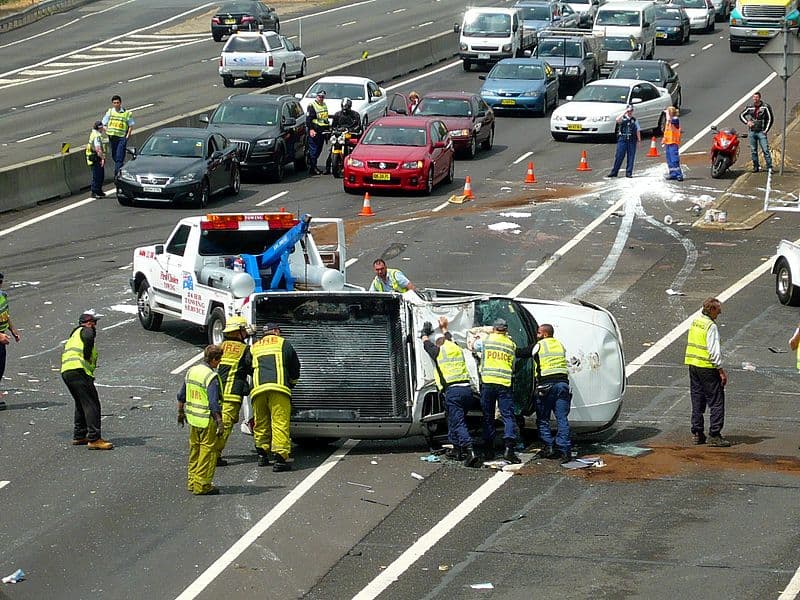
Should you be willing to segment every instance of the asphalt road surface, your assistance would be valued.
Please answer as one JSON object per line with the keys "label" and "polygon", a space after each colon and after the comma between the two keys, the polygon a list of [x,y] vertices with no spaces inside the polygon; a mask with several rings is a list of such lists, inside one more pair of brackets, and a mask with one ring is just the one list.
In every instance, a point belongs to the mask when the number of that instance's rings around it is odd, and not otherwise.
{"label": "asphalt road surface", "polygon": [[[729,53],[723,25],[714,34],[694,36],[690,46],[658,48],[657,56],[676,64],[684,89],[684,161],[688,177],[680,186],[664,182],[664,159],[647,159],[643,142],[633,179],[605,180],[614,146],[580,141],[557,144],[550,139],[547,118],[499,117],[494,148],[456,166],[456,183],[436,189],[431,197],[373,194],[374,218],[356,218],[362,198],[343,194],[340,181],[291,173],[281,185],[247,179],[239,197],[215,199],[210,208],[221,211],[287,210],[347,218],[350,282],[368,285],[375,256],[403,269],[417,285],[502,292],[549,299],[584,298],[608,307],[620,322],[630,371],[622,415],[611,431],[576,442],[579,452],[597,454],[596,442],[654,448],[638,459],[604,452],[606,468],[570,473],[552,461],[531,461],[516,476],[419,461],[428,451],[421,438],[397,442],[345,441],[324,449],[295,448],[295,471],[278,475],[257,467],[249,438],[235,434],[226,453],[232,464],[216,471],[220,497],[193,498],[185,492],[186,432],[175,424],[174,395],[181,382],[180,368],[202,348],[205,336],[195,328],[167,318],[162,333],[140,328],[128,284],[133,247],[162,240],[177,220],[193,211],[153,207],[122,208],[111,197],[93,201],[82,195],[23,212],[0,215],[0,251],[13,318],[24,338],[9,348],[7,411],[0,413],[0,575],[22,568],[29,580],[0,590],[6,598],[406,598],[796,599],[800,538],[798,427],[795,356],[784,350],[798,320],[797,310],[778,304],[765,265],[780,238],[797,239],[796,215],[772,218],[750,232],[712,232],[691,228],[691,204],[719,196],[745,164],[744,155],[728,180],[709,179],[705,128],[758,89],[777,107],[781,91],[757,55]],[[729,377],[725,434],[735,443],[729,450],[690,446],[688,378],[682,363],[685,333],[681,326],[709,294],[726,299],[720,319],[723,352]],[[110,453],[71,447],[72,401],[58,375],[61,347],[79,313],[90,306],[100,311],[98,385],[104,410],[103,435],[117,445]],[[455,62],[396,85],[401,89],[479,89],[478,73],[464,73]],[[476,201],[459,206],[444,204],[470,174]],[[522,184],[528,160],[535,161],[537,185]],[[588,150],[591,173],[575,172],[582,149]],[[193,85],[181,93],[200,95],[208,91]],[[58,85],[82,87],[67,76]]]}

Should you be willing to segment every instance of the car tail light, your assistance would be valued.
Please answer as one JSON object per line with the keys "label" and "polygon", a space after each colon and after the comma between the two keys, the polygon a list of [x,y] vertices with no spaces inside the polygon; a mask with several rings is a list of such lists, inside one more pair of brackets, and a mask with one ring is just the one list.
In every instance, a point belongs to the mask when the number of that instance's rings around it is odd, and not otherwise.
{"label": "car tail light", "polygon": [[241,22],[242,24],[251,23],[255,21],[255,18],[251,16],[246,16],[241,18]]}
{"label": "car tail light", "polygon": [[223,65],[223,60],[222,56],[220,56],[219,63],[219,67],[222,67]]}
{"label": "car tail light", "polygon": [[274,66],[274,59],[272,55],[270,54],[268,58],[268,67],[270,67],[270,68]]}
{"label": "car tail light", "polygon": [[219,17],[215,17],[217,16],[213,17],[212,16],[211,23],[214,24],[218,25],[220,24],[220,20]]}

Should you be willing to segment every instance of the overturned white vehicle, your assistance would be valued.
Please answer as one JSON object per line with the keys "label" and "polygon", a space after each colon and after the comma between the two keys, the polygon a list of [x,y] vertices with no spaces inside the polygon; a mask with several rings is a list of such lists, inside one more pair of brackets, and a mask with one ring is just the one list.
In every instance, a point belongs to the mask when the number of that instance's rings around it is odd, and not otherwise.
{"label": "overturned white vehicle", "polygon": [[[439,316],[447,316],[454,340],[464,348],[471,333],[501,317],[509,323],[509,334],[519,347],[535,343],[538,323],[551,323],[567,351],[573,397],[569,422],[577,433],[596,432],[612,426],[619,414],[625,389],[625,365],[620,333],[614,317],[606,310],[588,303],[576,304],[516,298],[486,294],[428,289],[404,294],[357,292],[276,292],[257,297],[250,316],[256,326],[275,321],[298,352],[304,373],[292,395],[292,434],[294,438],[330,438],[393,439],[420,434],[431,440],[446,433],[445,406],[433,382],[434,365],[418,336],[425,320],[436,324]],[[535,384],[533,359],[516,359],[513,391],[520,420],[535,414]],[[475,394],[478,394],[478,368],[475,355],[465,350]],[[525,424],[535,425],[535,417]]]}

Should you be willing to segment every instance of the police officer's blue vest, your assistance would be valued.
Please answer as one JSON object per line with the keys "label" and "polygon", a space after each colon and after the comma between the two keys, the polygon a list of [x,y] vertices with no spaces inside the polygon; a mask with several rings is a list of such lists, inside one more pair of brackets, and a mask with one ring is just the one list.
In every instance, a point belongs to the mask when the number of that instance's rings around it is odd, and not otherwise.
{"label": "police officer's blue vest", "polygon": [[636,129],[635,122],[636,124],[635,118],[623,118],[619,124],[619,128],[618,139],[628,141],[635,139]]}

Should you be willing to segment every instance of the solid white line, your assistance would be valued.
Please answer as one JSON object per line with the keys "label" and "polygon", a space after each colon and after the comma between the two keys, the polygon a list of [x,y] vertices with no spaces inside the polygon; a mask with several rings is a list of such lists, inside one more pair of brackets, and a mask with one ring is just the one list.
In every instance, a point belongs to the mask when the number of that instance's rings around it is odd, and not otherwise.
{"label": "solid white line", "polygon": [[358,262],[359,259],[357,258],[351,258],[347,260],[345,264],[346,267],[349,267],[357,262]]}
{"label": "solid white line", "polygon": [[390,91],[402,87],[419,80],[426,78],[462,64],[462,60],[459,60],[429,72],[404,81],[384,88],[385,90]]}
{"label": "solid white line", "polygon": [[0,489],[1,489],[10,483],[10,481],[0,481]]}
{"label": "solid white line", "polygon": [[365,0],[361,2],[352,3],[307,15],[280,21],[284,24],[305,19],[312,17],[320,16],[335,12],[376,2],[378,0]]}
{"label": "solid white line", "polygon": [[0,231],[0,237],[2,237],[29,226],[43,221],[63,213],[95,201],[95,199],[90,197],[85,199],[39,216],[28,220],[6,229]]}
{"label": "solid white line", "polygon": [[152,74],[149,74],[145,75],[127,80],[129,82],[134,82],[146,79],[152,77]]}
{"label": "solid white line", "polygon": [[24,138],[17,140],[16,143],[21,143],[35,139],[47,136],[52,134],[53,132],[52,131],[48,131],[43,133]]}
{"label": "solid white line", "polygon": [[533,154],[533,152],[532,151],[528,151],[522,155],[514,161],[511,163],[515,165],[523,161],[527,158]]}
{"label": "solid white line", "polygon": [[420,538],[357,594],[353,598],[353,600],[371,600],[378,597],[382,593],[431,548],[506,482],[514,474],[510,472],[498,472],[462,502],[430,530]]}
{"label": "solid white line", "polygon": [[424,22],[418,25],[417,28],[421,28],[427,26],[428,26],[434,23],[434,21],[427,21],[429,22]]}
{"label": "solid white line", "polygon": [[171,371],[170,374],[175,375],[183,371],[203,358],[203,353],[199,353]]}
{"label": "solid white line", "polygon": [[135,321],[138,319],[135,317],[133,318],[127,319],[111,325],[104,327],[101,328],[102,331],[104,331],[118,327]]}
{"label": "solid white line", "polygon": [[800,566],[797,570],[787,586],[783,591],[777,600],[795,600],[800,594]]}
{"label": "solid white line", "polygon": [[399,8],[401,9],[398,9],[391,11],[391,14],[394,14],[406,11],[408,9],[404,8]]}
{"label": "solid white line", "polygon": [[710,48],[714,45],[713,43],[709,43],[701,48],[701,52],[702,51],[706,50]]}
{"label": "solid white line", "polygon": [[29,108],[45,104],[51,103],[56,101],[58,99],[52,98],[50,99],[41,101],[25,105],[24,104],[24,108]]}
{"label": "solid white line", "polygon": [[358,444],[357,440],[348,439],[344,444],[289,492],[283,499],[237,541],[178,596],[175,600],[193,600],[202,592],[249,547],[253,544],[276,522]]}
{"label": "solid white line", "polygon": [[436,207],[432,209],[432,212],[438,212],[442,210],[449,205],[449,201],[445,201],[445,202]]}
{"label": "solid white line", "polygon": [[148,103],[148,104],[137,106],[130,109],[132,111],[137,111],[154,106],[154,103]]}
{"label": "solid white line", "polygon": [[565,254],[574,247],[603,222],[613,213],[619,210],[625,203],[625,198],[622,198],[611,206],[552,255],[541,265],[532,272],[508,293],[513,297],[518,295],[526,289],[542,274]]}
{"label": "solid white line", "polygon": [[130,268],[132,268],[133,264],[132,262],[122,267],[118,267],[118,270],[126,270]]}
{"label": "solid white line", "polygon": [[275,200],[289,193],[288,189],[278,193],[256,204],[258,205],[255,206],[262,206]]}

